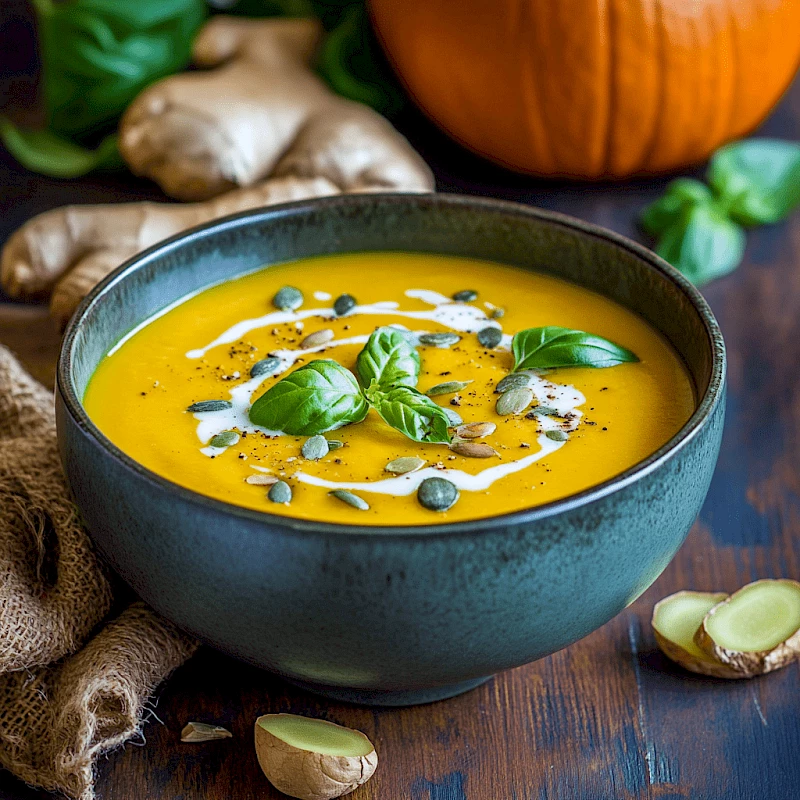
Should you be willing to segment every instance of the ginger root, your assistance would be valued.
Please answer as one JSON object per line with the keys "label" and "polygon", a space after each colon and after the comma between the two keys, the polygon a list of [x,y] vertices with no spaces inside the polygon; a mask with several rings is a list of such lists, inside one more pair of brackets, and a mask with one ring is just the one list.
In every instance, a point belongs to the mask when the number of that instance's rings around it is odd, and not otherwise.
{"label": "ginger root", "polygon": [[[63,326],[87,292],[117,266],[154,243],[189,228],[232,213],[273,204],[337,194],[378,191],[433,192],[434,180],[426,164],[385,119],[368,108],[333,95],[313,74],[308,63],[320,30],[313,20],[255,20],[214,17],[202,30],[194,46],[199,61],[208,64],[231,58],[231,62],[211,72],[172,76],[146,90],[127,111],[121,126],[121,149],[134,170],[158,179],[167,192],[181,198],[212,198],[201,202],[182,204],[147,202],[62,207],[40,214],[23,225],[9,238],[0,254],[0,282],[10,296],[20,298],[50,297],[51,315]],[[221,190],[253,184],[215,196]]]}
{"label": "ginger root", "polygon": [[318,21],[307,19],[258,20],[218,16],[205,25],[193,45],[194,64],[209,69],[170,76],[145,90],[127,109],[120,123],[120,151],[133,173],[154,179],[168,195],[181,200],[204,200],[237,187],[248,187],[268,177],[326,178],[341,192],[380,190],[430,191],[433,181],[425,164],[384,118],[367,107],[335,95],[313,72],[310,65],[322,32]]}

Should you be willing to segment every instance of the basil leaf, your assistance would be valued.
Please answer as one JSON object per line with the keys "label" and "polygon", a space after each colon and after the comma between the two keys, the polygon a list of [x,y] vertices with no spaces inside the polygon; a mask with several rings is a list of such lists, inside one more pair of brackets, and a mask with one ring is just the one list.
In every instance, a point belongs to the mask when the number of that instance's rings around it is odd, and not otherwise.
{"label": "basil leaf", "polygon": [[375,385],[382,391],[387,391],[397,386],[417,386],[420,369],[420,356],[401,331],[388,327],[383,327],[374,332],[357,358],[356,371],[362,387],[366,390]]}
{"label": "basil leaf", "polygon": [[249,412],[249,418],[255,425],[294,435],[313,435],[336,429],[346,424],[362,421],[367,414],[368,406],[352,373],[333,360],[315,360],[295,371],[275,384],[255,401]]}
{"label": "basil leaf", "polygon": [[433,443],[449,443],[451,439],[448,429],[450,423],[446,412],[432,400],[412,387],[402,386],[374,395],[373,406],[386,423],[415,441]]}
{"label": "basil leaf", "polygon": [[637,356],[630,351],[601,337],[589,333],[556,326],[526,329],[515,334],[512,340],[512,349],[515,359],[515,371],[526,369],[543,369],[574,366],[601,368],[612,367],[623,363],[639,361]]}
{"label": "basil leaf", "polygon": [[58,136],[48,130],[27,130],[19,128],[6,118],[0,116],[0,140],[12,156],[23,166],[32,171],[53,177],[64,178],[72,178],[81,176],[97,168],[109,168],[124,166],[117,148],[117,135],[112,134],[105,138],[96,149],[90,150]]}
{"label": "basil leaf", "polygon": [[664,194],[645,209],[640,216],[641,225],[646,231],[655,236],[661,235],[669,228],[679,221],[686,209],[713,199],[711,192],[702,182],[693,179],[679,178],[669,183]]}
{"label": "basil leaf", "polygon": [[734,143],[721,148],[712,158],[708,174],[709,181],[732,218],[743,225],[753,225],[778,222],[800,204],[800,144],[781,140],[757,138]]}
{"label": "basil leaf", "polygon": [[668,261],[698,286],[732,272],[742,260],[746,241],[745,231],[734,222],[714,203],[706,203],[686,210],[680,219],[662,235],[655,249],[660,256]]}

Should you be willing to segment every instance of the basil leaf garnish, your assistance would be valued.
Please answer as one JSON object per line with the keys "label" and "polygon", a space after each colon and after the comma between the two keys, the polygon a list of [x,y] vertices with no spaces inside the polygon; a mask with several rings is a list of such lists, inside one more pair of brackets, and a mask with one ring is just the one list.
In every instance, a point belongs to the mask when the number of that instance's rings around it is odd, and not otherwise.
{"label": "basil leaf garnish", "polygon": [[333,360],[314,360],[293,372],[275,384],[255,401],[249,412],[249,418],[255,425],[294,435],[315,435],[338,428],[346,424],[362,421],[367,414],[368,405],[353,374]]}
{"label": "basil leaf garnish", "polygon": [[408,437],[418,442],[439,443],[449,443],[451,439],[448,429],[449,419],[445,411],[433,401],[412,387],[401,386],[374,396],[373,406],[385,422]]}
{"label": "basil leaf garnish", "polygon": [[708,173],[709,182],[732,218],[743,225],[755,225],[778,222],[800,204],[800,144],[781,140],[757,138],[730,144],[720,149],[711,160]]}
{"label": "basil leaf garnish", "polygon": [[512,349],[515,359],[515,371],[526,369],[544,369],[575,366],[602,368],[615,366],[623,363],[639,361],[637,356],[630,351],[601,337],[581,331],[555,326],[526,329],[515,334],[512,340]]}
{"label": "basil leaf garnish", "polygon": [[383,327],[374,332],[357,358],[356,371],[361,385],[365,390],[374,384],[382,391],[387,391],[397,386],[417,386],[420,369],[420,356],[401,331],[388,327]]}

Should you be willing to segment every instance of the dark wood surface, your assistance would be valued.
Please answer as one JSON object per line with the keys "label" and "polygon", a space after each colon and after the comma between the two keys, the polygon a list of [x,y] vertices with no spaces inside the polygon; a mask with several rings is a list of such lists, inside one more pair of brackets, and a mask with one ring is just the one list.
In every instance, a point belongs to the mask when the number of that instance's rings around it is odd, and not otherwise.
{"label": "dark wood surface", "polygon": [[[798,796],[800,780],[800,670],[797,665],[759,679],[732,683],[695,677],[672,665],[656,650],[649,623],[652,605],[661,597],[681,588],[731,590],[758,577],[800,577],[800,213],[787,223],[752,232],[742,269],[704,289],[723,328],[730,354],[730,392],[727,427],[719,467],[701,516],[684,547],[654,586],[631,607],[594,634],[551,657],[501,675],[465,696],[433,705],[399,710],[375,710],[322,701],[263,673],[205,649],[177,673],[159,695],[142,739],[100,761],[97,788],[101,800],[141,800],[152,798],[267,800],[280,798],[260,773],[251,743],[253,722],[260,713],[287,711],[319,716],[362,729],[375,742],[381,761],[374,779],[351,796],[356,800],[609,800],[687,798],[697,800],[787,800]],[[587,187],[545,183],[504,173],[469,156],[410,113],[401,125],[436,169],[440,190],[506,197],[565,212],[637,238],[636,214],[663,187],[665,180]],[[151,186],[124,175],[63,182],[30,175],[0,154],[0,241],[31,215],[66,202],[110,201],[159,196]],[[57,338],[47,330],[42,309],[4,306],[0,315],[0,340],[15,348],[41,378],[51,373]],[[800,81],[795,84],[761,133],[800,139]],[[234,739],[198,745],[180,744],[178,731],[190,719],[216,722],[233,730]],[[0,777],[0,798],[31,800],[48,796],[25,788],[6,774]]]}

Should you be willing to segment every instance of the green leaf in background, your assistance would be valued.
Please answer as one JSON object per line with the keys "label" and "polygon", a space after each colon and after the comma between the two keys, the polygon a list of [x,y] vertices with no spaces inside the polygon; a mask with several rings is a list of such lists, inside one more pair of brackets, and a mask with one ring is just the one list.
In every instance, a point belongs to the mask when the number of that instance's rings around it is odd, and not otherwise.
{"label": "green leaf in background", "polygon": [[98,168],[106,168],[110,169],[123,166],[117,147],[117,137],[115,133],[103,139],[99,146],[93,150],[82,147],[47,130],[37,131],[30,131],[18,128],[6,118],[0,116],[0,141],[19,163],[32,171],[53,177],[64,178],[72,178],[81,176]]}
{"label": "green leaf in background", "polygon": [[779,222],[800,204],[800,144],[786,141],[770,139],[752,139],[731,144],[719,150],[712,158],[708,173],[709,182],[732,218],[743,225],[754,225]]}
{"label": "green leaf in background", "polygon": [[620,364],[639,361],[637,356],[629,350],[601,337],[581,331],[555,326],[547,326],[523,330],[514,335],[512,342],[512,351],[515,358],[514,372],[525,369],[545,369],[575,366],[603,368],[616,366]]}
{"label": "green leaf in background", "polygon": [[703,203],[685,210],[680,219],[663,233],[655,249],[657,253],[687,276],[695,285],[699,286],[733,271],[741,262],[746,242],[746,235],[742,227],[730,219],[716,203]]}
{"label": "green leaf in background", "polygon": [[293,435],[313,435],[336,429],[346,424],[363,421],[368,411],[368,405],[353,374],[335,361],[322,359],[312,361],[276,383],[255,401],[249,412],[249,418],[254,424],[271,430],[280,431]]}
{"label": "green leaf in background", "polygon": [[385,422],[414,441],[430,443],[449,443],[451,439],[448,429],[450,422],[446,412],[432,400],[410,386],[400,386],[387,392],[376,395],[373,401],[373,406]]}
{"label": "green leaf in background", "polygon": [[71,137],[82,137],[96,132],[115,121],[139,92],[155,80],[180,70],[189,63],[193,38],[207,15],[204,0],[69,0],[57,4],[46,0],[36,0],[35,7],[38,13],[43,77],[43,91],[48,117],[48,127],[55,133]]}
{"label": "green leaf in background", "polygon": [[701,285],[731,272],[742,262],[746,241],[744,227],[778,222],[800,205],[800,144],[781,140],[755,138],[733,143],[722,148],[712,157],[708,171],[709,188],[695,179],[681,178],[671,182],[662,196],[643,211],[640,218],[642,228],[656,238],[655,251],[697,284]]}
{"label": "green leaf in background", "polygon": [[655,236],[662,234],[669,228],[679,221],[685,210],[700,203],[709,202],[713,199],[713,195],[706,185],[696,179],[678,178],[670,183],[662,196],[645,209],[640,218],[641,223],[645,230]]}
{"label": "green leaf in background", "polygon": [[383,392],[401,385],[413,387],[417,385],[420,368],[420,355],[399,330],[384,326],[375,331],[357,357],[356,370],[361,386],[367,391],[374,384]]}

